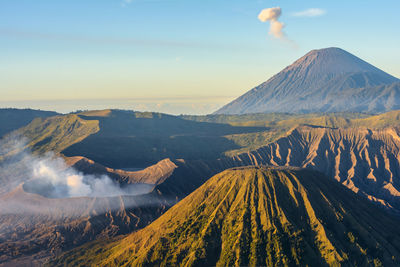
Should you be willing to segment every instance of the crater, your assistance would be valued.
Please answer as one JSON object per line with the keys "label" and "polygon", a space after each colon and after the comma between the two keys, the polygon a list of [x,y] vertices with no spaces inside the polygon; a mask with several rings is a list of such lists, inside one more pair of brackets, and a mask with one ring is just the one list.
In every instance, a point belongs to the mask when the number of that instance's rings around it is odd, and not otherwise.
{"label": "crater", "polygon": [[[150,193],[153,189],[155,185],[154,184],[138,183],[134,184],[120,185],[116,183],[113,185],[109,191],[103,191],[98,192],[89,184],[84,184],[93,190],[88,194],[71,194],[71,186],[67,184],[55,184],[50,181],[46,179],[31,179],[33,180],[26,181],[23,185],[23,189],[25,192],[37,194],[47,198],[61,198],[84,197],[113,197],[117,196],[126,195],[132,196],[145,194]],[[120,190],[116,190],[116,188]]]}

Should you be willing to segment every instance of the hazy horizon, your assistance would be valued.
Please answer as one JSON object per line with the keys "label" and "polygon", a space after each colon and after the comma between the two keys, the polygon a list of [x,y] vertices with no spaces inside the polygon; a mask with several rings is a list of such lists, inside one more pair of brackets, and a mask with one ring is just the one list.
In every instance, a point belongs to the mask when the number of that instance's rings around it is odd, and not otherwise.
{"label": "hazy horizon", "polygon": [[[397,18],[398,2],[385,0],[377,4],[372,0],[359,3],[343,1],[329,2],[312,1],[302,2],[280,1],[205,1],[199,2],[175,0],[159,1],[137,0],[98,1],[94,4],[84,1],[13,1],[7,0],[0,3],[0,53],[1,107],[38,108],[66,112],[78,109],[94,109],[115,107],[117,104],[130,109],[158,111],[174,114],[205,114],[213,112],[223,105],[263,82],[311,50],[334,46],[344,49],[396,77],[400,77],[398,45],[400,38],[397,33],[400,23]],[[262,10],[269,7],[279,7],[279,18],[270,30],[271,18],[259,15]]]}
{"label": "hazy horizon", "polygon": [[222,106],[236,98],[235,96],[215,96],[213,97],[187,97],[153,98],[119,99],[73,99],[37,100],[13,101],[0,101],[0,108],[14,108],[23,109],[27,108],[44,110],[49,111],[55,111],[61,113],[68,113],[80,110],[123,109],[145,112],[146,111],[166,113],[174,115],[206,115],[212,113]]}

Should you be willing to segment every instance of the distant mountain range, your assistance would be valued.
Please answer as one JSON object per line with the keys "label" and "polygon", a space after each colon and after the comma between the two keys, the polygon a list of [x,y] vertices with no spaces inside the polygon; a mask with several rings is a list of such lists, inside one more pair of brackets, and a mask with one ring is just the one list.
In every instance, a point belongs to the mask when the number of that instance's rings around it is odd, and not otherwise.
{"label": "distant mountain range", "polygon": [[379,113],[400,108],[400,80],[388,74],[355,56],[339,48],[328,48],[317,50],[313,50],[265,82],[249,91],[235,100],[218,110],[214,114],[235,114],[281,112],[298,113],[323,112],[342,112],[347,111],[356,112]]}

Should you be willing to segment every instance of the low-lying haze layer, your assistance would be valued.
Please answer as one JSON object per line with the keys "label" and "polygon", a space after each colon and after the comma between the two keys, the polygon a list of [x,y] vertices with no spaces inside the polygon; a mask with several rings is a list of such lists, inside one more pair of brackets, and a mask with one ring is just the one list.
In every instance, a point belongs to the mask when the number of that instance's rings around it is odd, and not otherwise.
{"label": "low-lying haze layer", "polygon": [[106,175],[87,175],[68,166],[62,158],[52,153],[48,153],[44,155],[35,155],[30,152],[25,150],[10,156],[11,151],[21,151],[24,147],[24,141],[15,137],[9,137],[0,144],[0,155],[4,157],[0,165],[0,181],[4,191],[9,191],[22,183],[25,191],[39,194],[46,197],[55,198],[80,197],[107,197],[123,195],[134,195],[148,193],[149,188],[140,184],[123,187]]}

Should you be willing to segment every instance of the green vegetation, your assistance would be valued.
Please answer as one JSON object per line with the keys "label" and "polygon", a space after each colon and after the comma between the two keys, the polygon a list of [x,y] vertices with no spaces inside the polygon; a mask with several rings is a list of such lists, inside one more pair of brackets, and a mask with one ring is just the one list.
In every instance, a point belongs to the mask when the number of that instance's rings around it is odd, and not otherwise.
{"label": "green vegetation", "polygon": [[359,266],[376,265],[392,266],[399,263],[400,232],[396,221],[364,199],[357,196],[347,189],[316,172],[290,169],[269,169],[262,167],[247,167],[227,170],[209,179],[206,183],[180,202],[151,224],[145,228],[113,242],[99,241],[70,251],[48,264],[52,266],[287,266],[297,265],[307,266],[331,266],[348,265]]}
{"label": "green vegetation", "polygon": [[299,114],[274,113],[264,114],[225,115],[219,114],[215,115],[195,116],[180,116],[185,119],[204,122],[219,123],[225,123],[233,126],[256,127],[266,127],[268,130],[255,133],[250,133],[231,135],[225,135],[226,138],[233,141],[241,147],[235,150],[226,151],[225,154],[231,156],[250,151],[275,141],[280,138],[286,136],[289,131],[301,125],[317,126],[335,128],[348,128],[359,127],[373,129],[397,126],[400,126],[400,111],[392,111],[378,115],[371,115],[360,113],[321,113]]}
{"label": "green vegetation", "polygon": [[348,119],[355,119],[368,117],[371,115],[360,113],[347,113],[315,113],[301,114],[279,113],[256,113],[252,114],[232,115],[217,114],[207,115],[182,115],[181,118],[195,121],[204,122],[219,123],[235,125],[246,124],[258,125],[258,126],[272,123],[281,121],[294,120],[298,119],[301,120],[311,120],[316,118],[327,117],[332,117]]}
{"label": "green vegetation", "polygon": [[57,115],[57,113],[55,112],[37,110],[29,109],[19,109],[9,108],[7,109],[0,109],[0,138],[6,134],[24,126],[31,122],[34,119],[39,117],[44,118]]}
{"label": "green vegetation", "polygon": [[69,115],[57,116],[46,119],[37,118],[27,126],[23,128],[18,132],[28,139],[28,146],[31,147],[34,152],[45,152],[49,151],[60,152],[72,145],[83,140],[89,136],[99,131],[99,123],[95,120],[85,120],[76,115],[71,114]]}
{"label": "green vegetation", "polygon": [[184,116],[178,117],[159,113],[147,112],[137,112],[117,110],[101,110],[97,111],[88,111],[45,119],[36,120],[19,131],[23,135],[29,139],[29,147],[36,152],[54,151],[63,153],[67,156],[84,156],[104,165],[115,168],[147,166],[165,158],[201,159],[213,160],[225,155],[231,156],[257,149],[285,136],[294,128],[303,125],[319,126],[337,128],[363,127],[368,128],[379,128],[400,125],[400,112],[396,111],[374,116],[356,113],[308,114],[299,115],[283,114],[214,115],[202,116]]}

